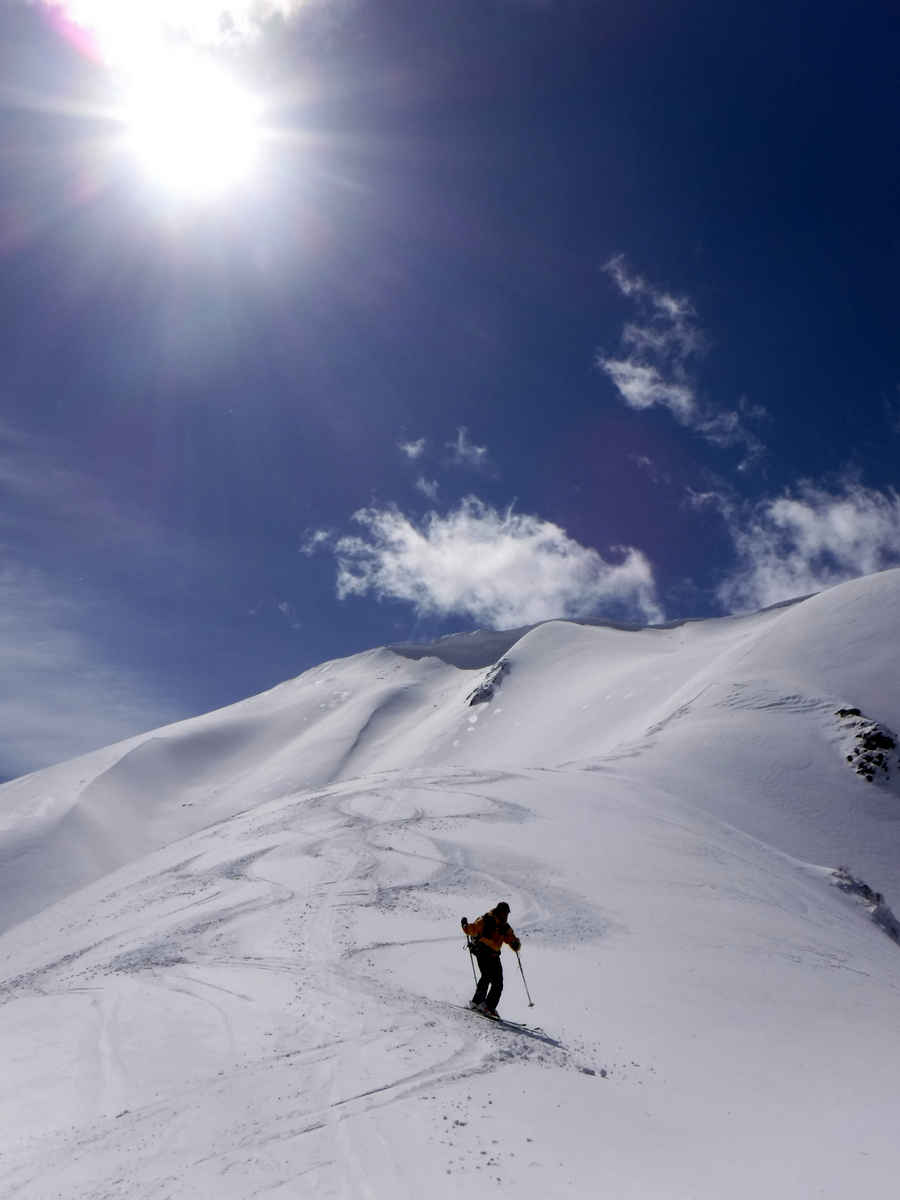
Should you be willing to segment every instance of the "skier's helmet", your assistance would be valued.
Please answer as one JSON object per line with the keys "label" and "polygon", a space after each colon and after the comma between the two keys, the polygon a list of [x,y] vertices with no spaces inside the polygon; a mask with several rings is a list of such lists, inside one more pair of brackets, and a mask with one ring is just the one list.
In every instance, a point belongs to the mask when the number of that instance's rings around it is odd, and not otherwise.
{"label": "skier's helmet", "polygon": [[508,916],[510,909],[509,903],[504,902],[499,902],[495,907],[495,912],[499,915],[504,916]]}

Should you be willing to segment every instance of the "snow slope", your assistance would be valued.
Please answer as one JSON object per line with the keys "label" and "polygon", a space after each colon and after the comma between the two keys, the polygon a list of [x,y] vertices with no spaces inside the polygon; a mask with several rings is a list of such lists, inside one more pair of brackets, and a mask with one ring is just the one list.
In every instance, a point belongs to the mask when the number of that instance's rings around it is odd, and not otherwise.
{"label": "snow slope", "polygon": [[[378,650],[321,666],[264,694],[0,787],[0,1046],[0,1195],[34,1199],[311,1197],[606,1196],[659,1200],[836,1197],[859,1188],[872,1200],[897,1196],[900,1177],[895,1131],[900,1097],[900,933],[889,904],[900,904],[900,792],[896,749],[869,783],[850,761],[870,718],[887,736],[900,728],[900,571],[890,571],[763,614],[639,630],[552,622],[527,631],[493,671]],[[535,1006],[530,1010],[511,954],[501,1011],[540,1029],[499,1028],[461,1010],[473,984],[458,917],[473,917],[503,897],[509,901]]]}

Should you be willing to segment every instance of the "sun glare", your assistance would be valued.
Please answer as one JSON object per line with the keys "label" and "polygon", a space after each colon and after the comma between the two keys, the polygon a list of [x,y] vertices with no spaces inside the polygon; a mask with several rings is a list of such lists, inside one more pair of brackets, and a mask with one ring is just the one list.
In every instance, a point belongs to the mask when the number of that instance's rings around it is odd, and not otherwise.
{"label": "sun glare", "polygon": [[132,83],[124,114],[130,147],[139,164],[154,182],[168,190],[187,196],[206,197],[221,193],[249,175],[259,150],[259,104],[220,68],[199,56],[170,54],[142,70],[139,78]]}

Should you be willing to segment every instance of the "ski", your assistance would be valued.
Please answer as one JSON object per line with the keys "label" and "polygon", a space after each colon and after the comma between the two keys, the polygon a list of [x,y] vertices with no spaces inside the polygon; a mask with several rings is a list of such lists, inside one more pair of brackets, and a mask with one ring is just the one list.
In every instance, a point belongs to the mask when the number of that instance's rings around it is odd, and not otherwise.
{"label": "ski", "polygon": [[473,1015],[497,1025],[519,1030],[546,1038],[547,1036],[543,1030],[538,1027],[533,1027],[521,1022],[513,1021],[502,1017],[492,1018],[476,1009],[472,1009],[465,1005],[454,1004],[450,1001],[450,1006]]}
{"label": "ski", "polygon": [[540,1027],[530,1026],[524,1023],[511,1021],[501,1017],[495,1020],[465,1005],[460,1005],[445,1001],[451,1007],[471,1014],[506,1029],[511,1032],[557,1048],[562,1048],[562,1043],[548,1034]]}

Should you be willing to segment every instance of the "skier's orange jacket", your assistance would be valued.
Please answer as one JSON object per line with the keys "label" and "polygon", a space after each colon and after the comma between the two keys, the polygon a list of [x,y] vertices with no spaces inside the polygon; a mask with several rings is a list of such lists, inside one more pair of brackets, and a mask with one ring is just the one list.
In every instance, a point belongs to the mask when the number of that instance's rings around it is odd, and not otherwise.
{"label": "skier's orange jacket", "polygon": [[[515,952],[519,949],[521,944],[509,924],[497,917],[492,909],[491,912],[464,926],[464,932],[470,937],[487,946],[494,952],[499,954],[504,943],[508,944]],[[490,918],[488,925],[487,933],[485,933],[486,918]]]}

